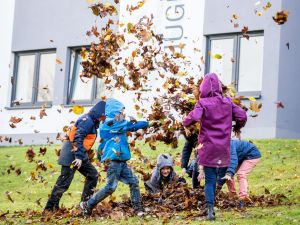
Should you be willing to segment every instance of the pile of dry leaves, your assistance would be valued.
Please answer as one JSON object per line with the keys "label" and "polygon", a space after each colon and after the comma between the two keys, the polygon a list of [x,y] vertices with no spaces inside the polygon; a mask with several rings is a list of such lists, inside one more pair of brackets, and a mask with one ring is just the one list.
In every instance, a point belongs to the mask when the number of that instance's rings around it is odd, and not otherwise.
{"label": "pile of dry leaves", "polygon": [[[203,186],[197,189],[191,189],[185,184],[175,184],[165,189],[164,192],[155,195],[146,193],[142,195],[142,200],[145,210],[145,219],[150,218],[159,218],[164,220],[174,219],[174,216],[187,219],[201,219],[205,214],[205,199]],[[54,222],[57,224],[78,224],[81,217],[82,217],[82,213],[78,206],[70,208],[63,207],[58,211],[54,213],[43,215],[39,212],[28,209],[27,211],[10,213],[8,212],[0,214],[0,220],[6,220],[8,221],[15,218],[26,218],[28,224],[35,222]],[[106,219],[119,220],[134,216],[134,212],[131,206],[130,199],[127,195],[122,195],[122,202],[116,202],[115,197],[111,197],[109,201],[104,201],[98,204],[94,210],[90,219]],[[264,207],[288,204],[286,198],[283,194],[268,194],[260,196],[250,196],[254,203],[247,203],[247,207],[255,206]],[[224,210],[230,209],[237,210],[244,210],[239,208],[239,202],[238,198],[229,197],[227,193],[219,192],[216,198],[216,208]]]}

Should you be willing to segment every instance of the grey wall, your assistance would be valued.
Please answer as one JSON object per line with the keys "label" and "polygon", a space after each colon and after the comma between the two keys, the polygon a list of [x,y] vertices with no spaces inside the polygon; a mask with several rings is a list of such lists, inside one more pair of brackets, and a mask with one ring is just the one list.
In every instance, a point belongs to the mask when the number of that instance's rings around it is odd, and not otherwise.
{"label": "grey wall", "polygon": [[[300,32],[300,27],[299,23],[300,19],[300,1],[290,0],[284,0],[282,3],[282,8],[287,10],[290,14],[287,22],[282,26],[280,44],[280,55],[278,93],[278,100],[282,101],[285,107],[284,109],[278,109],[277,118],[277,137],[286,138],[284,137],[300,138],[300,99],[299,95],[300,91],[300,44],[299,40]],[[286,43],[289,43],[290,49],[287,48]]]}
{"label": "grey wall", "polygon": [[[55,88],[53,105],[63,104],[66,100],[66,94],[67,92],[65,82],[67,82],[69,66],[68,62],[69,56],[68,47],[71,47],[87,45],[91,43],[91,39],[87,38],[85,34],[95,23],[95,21],[99,22],[88,7],[87,1],[83,0],[28,0],[24,1],[16,1],[15,7],[12,49],[13,52],[18,51],[34,50],[54,48],[56,49],[57,58],[63,62],[63,64],[57,64],[55,78]],[[103,25],[107,24],[104,20]]]}
{"label": "grey wall", "polygon": [[[229,1],[211,0],[206,0],[205,5],[204,30],[204,35],[241,32],[243,26],[248,26],[249,31],[253,31],[264,30],[264,60],[263,69],[262,92],[262,98],[258,101],[262,102],[263,106],[262,110],[257,118],[249,118],[246,127],[243,132],[243,137],[262,138],[271,138],[276,137],[277,110],[274,102],[277,101],[279,68],[281,50],[280,41],[281,27],[273,21],[272,17],[277,11],[281,10],[281,1],[272,1],[272,7],[268,10],[260,17],[254,14],[254,0],[233,0]],[[233,23],[229,22],[233,14],[237,14],[238,18],[239,28],[234,28]],[[263,5],[268,1],[261,1]]]}

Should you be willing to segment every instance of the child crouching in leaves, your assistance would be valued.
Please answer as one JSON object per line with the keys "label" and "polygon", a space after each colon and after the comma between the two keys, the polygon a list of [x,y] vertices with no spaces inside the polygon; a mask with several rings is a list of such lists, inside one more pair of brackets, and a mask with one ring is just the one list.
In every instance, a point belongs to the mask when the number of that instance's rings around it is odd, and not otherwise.
{"label": "child crouching in leaves", "polygon": [[241,140],[231,140],[230,146],[231,148],[231,153],[230,164],[226,171],[226,175],[218,182],[219,186],[217,188],[220,190],[225,182],[226,182],[230,195],[235,196],[236,194],[234,176],[236,173],[239,186],[239,191],[240,207],[243,207],[247,203],[253,203],[248,194],[248,186],[247,177],[250,173],[256,166],[259,162],[261,157],[261,153],[255,145],[250,142]]}
{"label": "child crouching in leaves", "polygon": [[131,157],[130,151],[127,139],[126,132],[133,132],[147,127],[149,122],[143,121],[126,121],[124,111],[125,108],[123,104],[117,100],[113,99],[109,99],[106,103],[105,109],[106,115],[106,120],[100,127],[100,136],[103,140],[100,146],[100,154],[99,154],[101,162],[107,164],[107,170],[106,185],[92,196],[88,201],[79,203],[84,215],[87,216],[91,214],[94,207],[100,202],[113,193],[116,189],[119,181],[129,185],[132,205],[137,215],[143,215],[143,209],[140,194],[139,183],[138,179],[133,173],[131,169],[127,164],[127,162]]}
{"label": "child crouching in leaves", "polygon": [[178,177],[174,170],[173,166],[173,161],[172,157],[168,154],[160,154],[157,159],[157,164],[152,173],[150,180],[144,182],[145,187],[147,191],[153,194],[163,191],[164,187],[168,185],[173,183],[180,182],[186,183],[185,179],[183,178]]}

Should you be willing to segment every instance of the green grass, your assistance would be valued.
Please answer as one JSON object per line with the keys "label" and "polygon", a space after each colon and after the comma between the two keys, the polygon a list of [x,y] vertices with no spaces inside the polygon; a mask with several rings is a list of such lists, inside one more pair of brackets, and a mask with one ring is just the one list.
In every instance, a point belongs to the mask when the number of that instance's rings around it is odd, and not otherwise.
{"label": "green grass", "polygon": [[[217,221],[212,224],[300,224],[300,140],[276,140],[256,140],[255,143],[261,151],[263,155],[260,163],[249,176],[250,192],[256,195],[264,194],[266,188],[272,193],[282,193],[287,196],[288,200],[293,205],[262,208],[257,207],[249,208],[244,212],[237,212],[233,210],[225,211],[217,211]],[[53,164],[53,169],[49,169],[45,172],[39,173],[45,180],[44,182],[36,181],[27,180],[31,171],[35,171],[36,163],[29,163],[25,157],[25,153],[28,147],[0,147],[0,211],[4,212],[8,210],[11,212],[19,210],[26,210],[27,208],[41,211],[43,209],[35,201],[41,198],[41,205],[44,207],[49,194],[60,172],[60,168],[56,163],[57,157],[54,151],[55,146],[49,146],[45,156],[38,156],[39,147],[35,145],[34,149],[37,154],[36,159],[45,160],[46,165]],[[60,202],[68,207],[79,203],[81,193],[83,186],[83,177],[77,172],[70,188],[64,195]],[[179,161],[181,150],[184,142],[180,142],[178,149],[172,149],[162,144],[158,145],[158,149],[154,151],[147,146],[140,143],[141,148],[144,155],[154,160],[160,153],[165,152],[171,153],[176,160]],[[121,224],[162,224],[163,219],[149,218],[142,219],[134,217],[123,221],[117,221]],[[195,221],[183,220],[180,215],[164,222],[171,224],[211,224],[203,220]],[[120,183],[114,195],[120,200],[120,196],[125,193],[129,194],[129,188],[125,185]],[[117,222],[110,220],[86,221],[81,219],[79,224],[112,224]],[[15,172],[7,173],[10,165],[22,170],[21,176],[17,176]],[[28,219],[27,217],[14,219],[15,224],[24,224]],[[11,196],[15,203],[13,203],[8,200],[5,194],[6,191],[12,192]],[[140,181],[141,191],[144,192],[143,182]],[[180,169],[176,165],[175,170],[180,174]],[[99,182],[98,188],[104,185],[104,182]],[[101,172],[102,177],[105,177],[105,173]],[[222,190],[226,190],[225,186]]]}

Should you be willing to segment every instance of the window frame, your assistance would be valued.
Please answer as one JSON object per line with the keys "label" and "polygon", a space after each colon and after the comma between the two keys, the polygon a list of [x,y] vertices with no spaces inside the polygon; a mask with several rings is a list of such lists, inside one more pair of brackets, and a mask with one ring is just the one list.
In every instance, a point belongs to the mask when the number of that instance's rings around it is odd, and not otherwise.
{"label": "window frame", "polygon": [[[80,52],[82,48],[86,48],[87,50],[91,47],[89,46],[80,46],[76,47],[69,47],[69,63],[67,83],[66,87],[67,91],[66,105],[72,106],[78,104],[88,106],[92,105],[98,102],[100,100],[98,99],[97,98],[97,79],[94,75],[92,82],[92,85],[91,96],[89,100],[88,99],[84,100],[78,100],[72,99],[72,96],[74,92],[75,83],[73,78],[75,77],[77,73],[79,68],[79,63],[77,66],[78,58],[79,56],[80,58]],[[76,68],[72,70],[72,51],[74,51],[75,52],[74,65],[76,65]]]}
{"label": "window frame", "polygon": [[[239,78],[240,56],[241,38],[243,38],[243,34],[241,32],[237,33],[217,34],[210,35],[206,35],[206,51],[205,58],[206,56],[205,69],[205,74],[209,73],[210,69],[210,61],[211,56],[209,55],[209,51],[211,51],[211,42],[212,40],[233,39],[233,57],[235,61],[233,64],[232,69],[232,80],[235,90],[237,90],[237,95],[247,97],[252,96],[256,98],[261,98],[261,94],[262,90],[261,91],[257,91],[239,92],[238,89]],[[247,33],[250,37],[263,36],[264,38],[264,31],[262,30],[260,31],[252,31]]]}
{"label": "window frame", "polygon": [[[41,55],[44,54],[56,54],[56,49],[51,48],[51,49],[36,50],[24,51],[20,51],[14,52],[14,63],[12,81],[12,87],[11,96],[10,107],[13,108],[39,108],[43,106],[52,106],[53,98],[52,101],[38,101],[38,92],[39,76]],[[32,87],[32,92],[31,101],[29,102],[20,102],[20,106],[13,103],[16,99],[17,87],[18,78],[19,62],[20,56],[27,56],[30,55],[34,55],[34,67]],[[56,65],[55,63],[55,69],[53,70],[56,70]],[[56,72],[54,75],[55,80],[55,76]]]}

